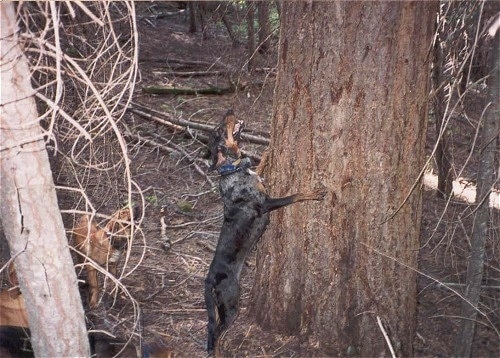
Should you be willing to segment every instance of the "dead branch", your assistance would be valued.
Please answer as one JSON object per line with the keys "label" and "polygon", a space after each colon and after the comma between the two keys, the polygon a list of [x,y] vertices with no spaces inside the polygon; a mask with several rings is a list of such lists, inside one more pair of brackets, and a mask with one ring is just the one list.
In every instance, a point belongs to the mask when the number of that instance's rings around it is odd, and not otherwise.
{"label": "dead branch", "polygon": [[227,87],[212,87],[195,89],[189,88],[166,87],[164,86],[146,86],[142,88],[144,92],[149,94],[164,95],[221,95],[229,93],[234,93],[236,90],[236,86],[231,85]]}
{"label": "dead branch", "polygon": [[[200,130],[207,131],[213,130],[212,126],[196,122],[193,122],[178,118],[178,119],[172,117],[168,114],[148,109],[148,108],[139,105],[140,109],[129,107],[129,111],[146,119],[153,120],[157,122],[172,128],[176,130],[186,131],[187,128]],[[157,114],[155,115],[150,113],[144,112],[144,110]],[[169,119],[163,119],[158,116],[166,117]],[[177,121],[177,123],[174,122]]]}
{"label": "dead branch", "polygon": [[186,65],[197,66],[214,66],[215,63],[224,67],[228,66],[224,64],[217,60],[213,62],[203,61],[199,61],[187,60],[172,58],[166,58],[168,59],[163,59],[161,60],[167,63],[173,63]]}
{"label": "dead branch", "polygon": [[194,61],[186,60],[171,58],[161,58],[163,57],[157,58],[150,58],[152,57],[148,58],[148,62],[160,62],[170,64],[177,64],[189,66],[213,66],[214,64],[215,63],[204,61]]}
{"label": "dead branch", "polygon": [[[156,147],[165,151],[169,153],[176,153],[181,155],[191,164],[192,164],[197,172],[204,177],[211,186],[215,185],[214,183],[207,175],[196,163],[194,158],[182,148],[178,145],[174,145],[174,148],[160,143],[152,139],[145,138],[139,134],[134,134],[126,127],[124,135],[128,138],[142,143]],[[148,135],[155,136],[155,135],[151,133],[147,133]],[[171,146],[174,143],[170,143]]]}
{"label": "dead branch", "polygon": [[[156,121],[163,124],[174,128],[178,130],[179,126],[185,128],[198,129],[204,131],[210,132],[214,130],[214,127],[203,123],[186,120],[179,117],[175,117],[168,113],[154,110],[136,103],[132,103],[128,108],[129,111],[144,118]],[[269,145],[269,139],[265,137],[242,133],[241,138],[251,143],[267,146]],[[197,136],[202,142],[207,143],[201,136]],[[166,118],[166,119],[159,118],[161,117]]]}
{"label": "dead branch", "polygon": [[172,75],[176,77],[194,77],[213,76],[218,76],[223,75],[229,73],[225,71],[168,71],[164,74],[171,75]]}

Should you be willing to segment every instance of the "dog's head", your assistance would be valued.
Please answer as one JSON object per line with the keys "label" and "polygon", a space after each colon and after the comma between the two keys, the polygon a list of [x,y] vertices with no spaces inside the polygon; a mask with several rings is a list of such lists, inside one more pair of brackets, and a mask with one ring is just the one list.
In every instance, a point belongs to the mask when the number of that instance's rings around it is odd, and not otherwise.
{"label": "dog's head", "polygon": [[229,110],[220,124],[210,134],[207,153],[206,152],[205,159],[210,159],[211,163],[210,170],[215,170],[220,168],[225,165],[231,164],[241,158],[241,153],[238,144],[245,123],[241,120],[236,120],[233,110]]}
{"label": "dog's head", "polygon": [[141,215],[141,208],[138,206],[136,206],[131,210],[129,206],[126,207],[114,213],[111,218],[108,222],[105,227],[105,231],[109,236],[110,242],[112,247],[118,250],[121,250],[127,246],[128,240],[131,236],[132,224],[132,214],[133,216],[134,224],[137,224],[139,219]]}

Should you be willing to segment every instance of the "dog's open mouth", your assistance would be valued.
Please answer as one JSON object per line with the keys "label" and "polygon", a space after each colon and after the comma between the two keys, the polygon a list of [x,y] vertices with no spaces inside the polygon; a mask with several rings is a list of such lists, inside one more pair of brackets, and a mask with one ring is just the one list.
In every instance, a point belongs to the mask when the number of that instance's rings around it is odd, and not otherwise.
{"label": "dog's open mouth", "polygon": [[241,153],[238,144],[242,132],[244,128],[244,121],[236,119],[233,111],[229,110],[226,114],[223,120],[210,136],[206,158],[211,159],[212,165],[210,166],[210,170],[217,170],[220,168],[238,161],[241,157]]}

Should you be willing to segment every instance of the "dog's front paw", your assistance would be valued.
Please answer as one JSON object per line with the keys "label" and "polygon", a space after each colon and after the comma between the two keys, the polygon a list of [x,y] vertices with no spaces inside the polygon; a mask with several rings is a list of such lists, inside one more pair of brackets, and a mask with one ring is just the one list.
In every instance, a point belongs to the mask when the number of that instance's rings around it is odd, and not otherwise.
{"label": "dog's front paw", "polygon": [[324,198],[327,193],[327,188],[322,185],[320,186],[322,187],[318,187],[313,191],[311,193],[311,199],[320,201],[324,199]]}

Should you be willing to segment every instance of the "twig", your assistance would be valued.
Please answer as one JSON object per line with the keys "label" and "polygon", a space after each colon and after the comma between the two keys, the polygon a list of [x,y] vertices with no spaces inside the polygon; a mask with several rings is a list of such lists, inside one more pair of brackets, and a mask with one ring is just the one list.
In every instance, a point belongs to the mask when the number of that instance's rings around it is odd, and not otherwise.
{"label": "twig", "polygon": [[[212,187],[216,185],[214,183],[207,175],[196,163],[194,158],[183,148],[181,146],[171,142],[169,144],[176,150],[183,155],[185,159],[187,159],[188,162],[194,166],[195,170],[203,176],[209,183]],[[162,138],[157,134],[152,133],[150,134],[157,138]]]}
{"label": "twig", "polygon": [[181,238],[176,240],[171,244],[174,245],[175,245],[183,241],[191,238],[195,236],[197,234],[193,232],[191,232]]}
{"label": "twig", "polygon": [[[446,286],[449,287],[460,287],[460,288],[468,286],[465,284],[456,283],[448,282],[440,282],[436,284],[438,285],[436,286],[446,288]],[[500,286],[496,285],[481,285],[482,290],[483,289],[500,290]]]}
{"label": "twig", "polygon": [[144,301],[148,301],[150,300],[163,291],[164,291],[165,287],[166,286],[162,283],[161,287],[157,290],[149,295],[144,299]]}
{"label": "twig", "polygon": [[377,316],[377,323],[383,335],[390,350],[392,358],[396,358],[396,355],[394,349],[386,331],[383,325],[379,316]]}
{"label": "twig", "polygon": [[172,243],[170,239],[167,235],[166,230],[167,227],[165,221],[165,216],[162,216],[160,219],[161,232],[160,237],[161,235],[160,239],[162,242],[162,248],[166,251],[167,251],[172,247]]}
{"label": "twig", "polygon": [[253,326],[251,324],[248,329],[239,346],[238,347],[239,351],[240,350],[243,344],[246,340],[248,337]]}
{"label": "twig", "polygon": [[184,158],[188,160],[188,162],[194,166],[195,170],[199,173],[208,181],[211,186],[215,185],[214,183],[200,167],[196,164],[194,159],[183,149],[179,146],[175,145],[175,149],[170,147],[162,144],[152,139],[148,139],[143,137],[138,134],[133,134],[127,129],[124,134],[125,136],[130,138],[144,143],[150,145],[157,147],[170,153],[178,153],[184,155]]}

